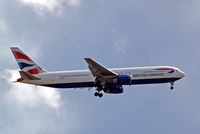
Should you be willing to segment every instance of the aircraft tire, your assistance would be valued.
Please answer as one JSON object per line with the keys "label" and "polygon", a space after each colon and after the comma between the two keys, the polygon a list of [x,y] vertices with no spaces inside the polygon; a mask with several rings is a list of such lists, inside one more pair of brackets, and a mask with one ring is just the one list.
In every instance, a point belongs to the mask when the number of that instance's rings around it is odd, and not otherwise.
{"label": "aircraft tire", "polygon": [[101,92],[99,95],[100,98],[104,96],[103,95]]}
{"label": "aircraft tire", "polygon": [[100,93],[96,92],[95,91],[94,96],[99,96],[99,94]]}

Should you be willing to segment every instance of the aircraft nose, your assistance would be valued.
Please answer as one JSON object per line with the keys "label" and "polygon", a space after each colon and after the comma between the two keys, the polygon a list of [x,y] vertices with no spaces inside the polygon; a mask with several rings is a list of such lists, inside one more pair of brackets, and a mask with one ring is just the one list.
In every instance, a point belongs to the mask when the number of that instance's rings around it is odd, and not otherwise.
{"label": "aircraft nose", "polygon": [[180,72],[180,76],[182,79],[185,75],[185,73],[181,71]]}

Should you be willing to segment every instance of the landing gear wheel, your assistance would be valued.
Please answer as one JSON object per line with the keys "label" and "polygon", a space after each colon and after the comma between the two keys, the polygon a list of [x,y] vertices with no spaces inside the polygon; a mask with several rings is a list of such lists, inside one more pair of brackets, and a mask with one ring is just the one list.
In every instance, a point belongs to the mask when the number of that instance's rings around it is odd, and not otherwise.
{"label": "landing gear wheel", "polygon": [[100,93],[96,92],[95,91],[94,96],[99,96],[99,94]]}
{"label": "landing gear wheel", "polygon": [[171,86],[170,89],[173,90],[174,88],[174,82],[170,82]]}
{"label": "landing gear wheel", "polygon": [[103,95],[102,93],[99,93],[99,94],[100,99]]}
{"label": "landing gear wheel", "polygon": [[100,98],[103,97],[103,94],[98,92],[96,92],[95,91],[94,96],[99,96]]}

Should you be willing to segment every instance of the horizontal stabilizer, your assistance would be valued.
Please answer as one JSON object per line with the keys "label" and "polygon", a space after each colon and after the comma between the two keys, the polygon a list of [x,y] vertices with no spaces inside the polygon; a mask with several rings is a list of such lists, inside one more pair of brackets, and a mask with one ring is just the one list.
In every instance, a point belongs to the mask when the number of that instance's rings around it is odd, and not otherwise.
{"label": "horizontal stabilizer", "polygon": [[25,80],[40,80],[40,78],[38,78],[24,71],[19,71],[19,72],[21,76],[21,78],[23,78]]}

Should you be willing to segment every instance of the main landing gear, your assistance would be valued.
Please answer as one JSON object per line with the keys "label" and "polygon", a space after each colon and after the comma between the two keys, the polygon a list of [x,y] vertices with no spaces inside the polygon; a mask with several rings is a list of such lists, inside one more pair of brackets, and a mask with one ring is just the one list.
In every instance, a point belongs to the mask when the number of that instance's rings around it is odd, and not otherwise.
{"label": "main landing gear", "polygon": [[99,96],[100,98],[103,97],[103,94],[98,92],[96,92],[95,91],[94,96]]}
{"label": "main landing gear", "polygon": [[101,87],[97,87],[96,91],[97,90],[98,91],[94,93],[94,96],[99,96],[100,98],[103,97],[103,94],[99,92],[103,90],[103,88]]}
{"label": "main landing gear", "polygon": [[171,86],[170,89],[173,90],[174,88],[174,82],[170,82]]}

